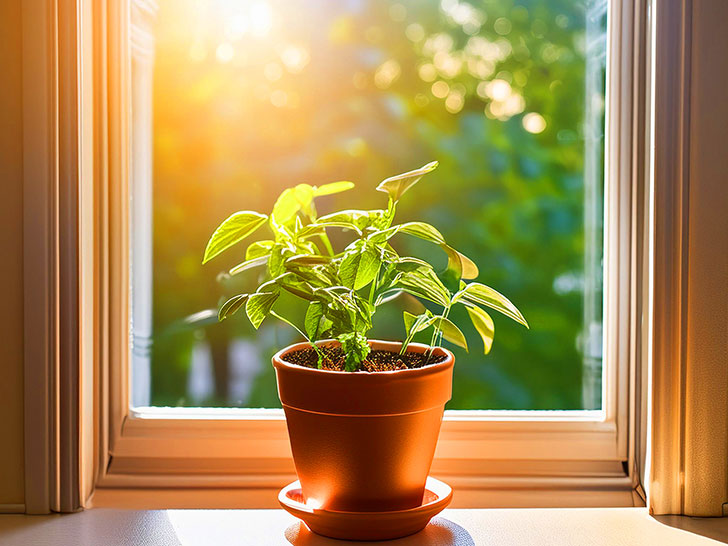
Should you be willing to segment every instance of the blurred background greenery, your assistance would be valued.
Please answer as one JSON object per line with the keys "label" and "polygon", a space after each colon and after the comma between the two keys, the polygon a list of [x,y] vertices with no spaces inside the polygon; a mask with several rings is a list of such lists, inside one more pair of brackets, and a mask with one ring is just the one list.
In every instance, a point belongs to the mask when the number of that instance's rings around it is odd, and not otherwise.
{"label": "blurred background greenery", "polygon": [[[471,341],[471,353],[455,348],[456,368],[451,409],[593,409],[601,406],[599,383],[584,395],[585,186],[594,185],[601,208],[601,150],[587,180],[586,126],[599,144],[603,130],[603,62],[587,108],[589,2],[582,0],[497,0],[465,2],[457,0],[296,0],[240,1],[162,0],[155,24],[153,192],[153,338],[151,358],[151,401],[152,405],[279,407],[270,357],[278,349],[298,339],[295,332],[269,318],[256,333],[241,313],[229,321],[192,328],[179,328],[181,318],[216,305],[225,292],[253,287],[254,277],[228,288],[217,283],[217,273],[241,261],[246,245],[201,267],[202,250],[215,227],[232,212],[245,209],[268,212],[281,190],[301,182],[320,184],[337,180],[354,180],[357,189],[318,200],[320,214],[341,208],[381,208],[387,197],[373,190],[381,179],[437,159],[441,165],[405,197],[398,212],[400,220],[417,219],[435,224],[450,243],[480,265],[480,280],[507,295],[530,321],[531,331],[497,315],[493,352],[483,357],[479,339],[465,317],[454,314]],[[400,307],[393,305],[377,315],[372,338],[399,339],[404,335]],[[409,237],[398,240],[400,250],[446,262],[437,248]],[[605,18],[593,22],[603,36]],[[602,248],[590,248],[601,260]]]}

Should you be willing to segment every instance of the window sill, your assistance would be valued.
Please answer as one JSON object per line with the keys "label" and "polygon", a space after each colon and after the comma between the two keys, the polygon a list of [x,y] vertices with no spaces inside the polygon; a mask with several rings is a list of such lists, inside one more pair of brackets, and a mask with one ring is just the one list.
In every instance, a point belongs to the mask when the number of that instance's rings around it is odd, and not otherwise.
{"label": "window sill", "polygon": [[[348,543],[314,536],[293,517],[281,510],[199,510],[137,511],[94,509],[74,514],[45,516],[0,515],[0,542],[8,546],[24,544],[75,544],[81,546],[91,544],[124,545],[128,544],[187,545],[207,544],[244,546],[337,545]],[[650,517],[644,508],[609,508],[581,509],[542,509],[446,510],[423,531],[395,542],[404,546],[497,544],[504,546],[530,544],[568,546],[590,544],[607,546],[629,544],[672,546],[710,545],[716,543],[703,537],[724,541],[728,540],[728,518],[695,518],[668,516],[657,519]]]}

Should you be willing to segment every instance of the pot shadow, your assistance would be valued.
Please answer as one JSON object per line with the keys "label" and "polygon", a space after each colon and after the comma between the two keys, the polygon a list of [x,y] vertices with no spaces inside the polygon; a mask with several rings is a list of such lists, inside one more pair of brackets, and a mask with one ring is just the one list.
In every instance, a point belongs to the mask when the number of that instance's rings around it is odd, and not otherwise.
{"label": "pot shadow", "polygon": [[728,544],[728,517],[699,517],[668,515],[663,516],[651,516],[657,521],[665,525],[709,538]]}
{"label": "pot shadow", "polygon": [[412,535],[397,539],[382,541],[349,541],[330,538],[313,533],[302,521],[298,521],[287,528],[284,533],[285,538],[294,546],[342,546],[348,544],[352,545],[377,544],[392,546],[476,546],[472,536],[461,526],[445,518],[435,516],[426,527],[421,531]]}

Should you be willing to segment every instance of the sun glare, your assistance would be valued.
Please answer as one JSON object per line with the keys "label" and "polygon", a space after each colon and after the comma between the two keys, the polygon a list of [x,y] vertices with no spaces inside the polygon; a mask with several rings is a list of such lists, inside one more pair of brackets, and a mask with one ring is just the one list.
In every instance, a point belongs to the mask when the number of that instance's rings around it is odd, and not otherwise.
{"label": "sun glare", "polygon": [[271,7],[265,2],[255,2],[250,6],[249,13],[250,20],[249,23],[252,35],[256,37],[265,37],[270,33],[272,26],[272,22],[273,16]]}
{"label": "sun glare", "polygon": [[309,497],[306,501],[306,506],[315,510],[320,508],[323,504],[318,500],[314,498]]}

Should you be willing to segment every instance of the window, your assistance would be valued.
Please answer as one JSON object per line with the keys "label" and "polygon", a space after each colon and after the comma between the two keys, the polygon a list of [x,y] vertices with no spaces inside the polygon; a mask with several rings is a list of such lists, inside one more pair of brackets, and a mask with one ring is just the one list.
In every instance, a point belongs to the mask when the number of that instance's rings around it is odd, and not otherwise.
{"label": "window", "polygon": [[[214,325],[206,312],[221,294],[215,276],[227,263],[199,265],[208,234],[226,214],[242,208],[267,210],[280,190],[305,178],[313,183],[352,177],[360,189],[320,204],[322,209],[351,203],[373,208],[371,187],[386,176],[437,158],[442,165],[401,213],[423,215],[482,266],[482,279],[511,296],[532,322],[530,333],[498,321],[495,349],[488,358],[457,352],[458,372],[432,471],[459,488],[458,505],[631,504],[634,478],[633,397],[640,329],[642,208],[639,131],[644,122],[638,90],[644,88],[644,3],[596,1],[466,3],[461,1],[304,3],[252,2],[151,2],[118,0],[95,23],[108,33],[109,71],[100,75],[108,91],[108,211],[100,211],[108,224],[108,355],[100,370],[102,440],[97,497],[134,487],[157,488],[157,505],[271,505],[293,470],[268,354],[293,340],[291,332],[272,323],[254,337],[243,320]],[[399,337],[401,308],[382,318],[381,337]],[[174,497],[179,488],[197,491],[196,497]],[[483,497],[482,490],[501,490],[497,499]],[[431,250],[412,246],[415,254]]]}
{"label": "window", "polygon": [[[268,211],[281,190],[302,181],[321,183],[346,178],[357,182],[355,190],[319,201],[321,211],[383,206],[373,189],[379,180],[437,158],[441,165],[399,208],[401,218],[421,217],[437,226],[453,244],[481,265],[481,279],[511,297],[531,321],[531,332],[499,318],[493,352],[484,358],[473,331],[471,353],[454,347],[458,364],[450,409],[602,410],[602,316],[604,125],[607,1],[469,3],[450,0],[367,2],[185,2],[162,0],[150,28],[132,33],[132,309],[133,333],[132,402],[139,406],[279,407],[270,356],[298,338],[290,326],[269,320],[256,332],[241,315],[218,325],[212,308],[221,297],[250,289],[257,273],[218,282],[218,274],[240,262],[234,254],[200,266],[201,250],[219,221],[239,209]],[[403,302],[380,310],[372,337],[401,338]],[[437,248],[413,239],[394,243],[413,254],[444,260]],[[147,43],[154,36],[154,59]]]}

